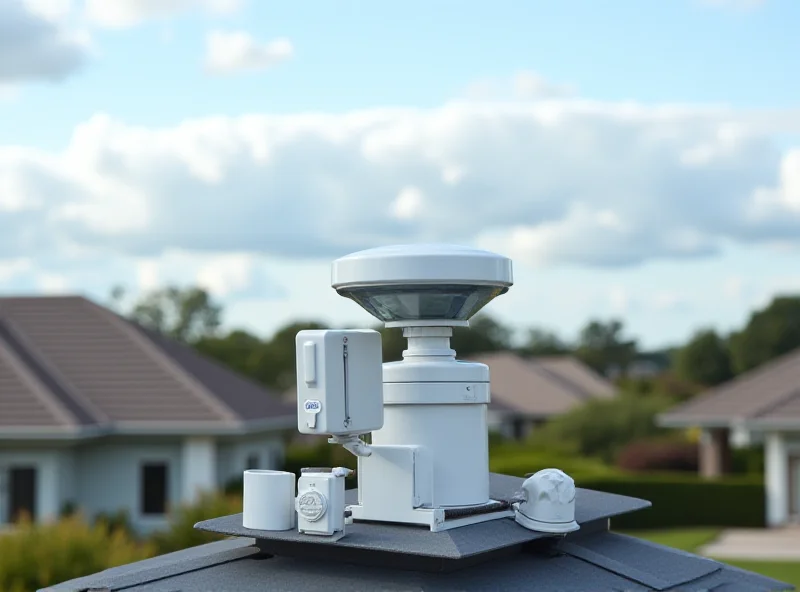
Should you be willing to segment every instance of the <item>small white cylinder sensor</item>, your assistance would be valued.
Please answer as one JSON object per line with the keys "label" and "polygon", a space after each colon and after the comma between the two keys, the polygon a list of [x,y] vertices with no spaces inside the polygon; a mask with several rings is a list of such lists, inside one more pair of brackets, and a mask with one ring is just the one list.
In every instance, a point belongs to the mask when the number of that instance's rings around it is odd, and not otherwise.
{"label": "small white cylinder sensor", "polygon": [[284,531],[293,529],[295,525],[295,511],[294,504],[296,488],[296,479],[294,474],[290,472],[269,470],[246,470],[244,474],[243,513],[243,526],[250,529],[272,531]]}
{"label": "small white cylinder sensor", "polygon": [[514,504],[516,522],[530,530],[549,533],[566,533],[578,530],[579,526],[575,520],[575,503],[576,489],[573,479],[560,470],[551,468],[542,470],[525,480],[522,486],[522,501]]}

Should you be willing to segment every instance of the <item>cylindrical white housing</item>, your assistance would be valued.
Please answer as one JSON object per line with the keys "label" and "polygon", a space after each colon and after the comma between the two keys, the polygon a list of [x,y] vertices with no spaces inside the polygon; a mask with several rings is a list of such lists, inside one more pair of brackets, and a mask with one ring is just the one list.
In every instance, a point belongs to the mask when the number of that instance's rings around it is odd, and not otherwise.
{"label": "cylindrical white housing", "polygon": [[286,531],[295,527],[295,511],[294,504],[296,492],[296,484],[295,475],[291,472],[268,470],[245,470],[244,475],[243,512],[243,527],[256,530],[279,531]]}
{"label": "cylindrical white housing", "polygon": [[[471,506],[489,502],[487,414],[487,404],[387,404],[384,409],[384,428],[372,433],[372,443],[380,445],[414,445],[426,447],[433,462],[433,507]],[[424,397],[424,382],[414,385]]]}
{"label": "cylindrical white housing", "polygon": [[404,352],[404,361],[383,364],[384,427],[372,433],[372,443],[380,445],[414,445],[424,447],[433,463],[433,507],[453,507],[485,504],[490,500],[489,491],[487,408],[490,398],[489,368],[483,364],[456,361],[446,340],[441,340],[442,328],[407,328],[404,332],[409,339],[409,350]]}

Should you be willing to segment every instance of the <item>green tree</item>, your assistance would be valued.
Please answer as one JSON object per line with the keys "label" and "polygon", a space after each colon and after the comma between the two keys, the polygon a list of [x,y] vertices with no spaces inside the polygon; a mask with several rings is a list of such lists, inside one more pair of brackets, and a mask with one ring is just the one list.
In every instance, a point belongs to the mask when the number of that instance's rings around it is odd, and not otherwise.
{"label": "green tree", "polygon": [[584,327],[580,334],[576,355],[585,363],[600,373],[605,374],[612,368],[617,368],[624,375],[637,354],[637,344],[635,340],[625,339],[623,333],[623,324],[621,320],[613,319],[607,322],[592,320]]}
{"label": "green tree", "polygon": [[704,329],[695,333],[688,343],[675,353],[675,367],[677,376],[684,380],[706,386],[713,386],[729,380],[733,375],[729,347],[725,340],[712,329]]}
{"label": "green tree", "polygon": [[538,328],[532,328],[527,331],[526,339],[518,351],[524,356],[540,356],[561,355],[571,352],[570,346],[559,338],[554,332]]}
{"label": "green tree", "polygon": [[513,332],[509,327],[487,315],[478,315],[470,320],[469,328],[454,328],[451,340],[451,346],[460,358],[486,352],[506,350],[511,349]]}
{"label": "green tree", "polygon": [[402,329],[398,328],[386,328],[381,326],[376,328],[381,334],[383,357],[384,362],[398,361],[402,359],[402,354],[407,346],[407,341],[403,334]]}
{"label": "green tree", "polygon": [[733,369],[737,374],[754,368],[766,362],[800,347],[800,297],[796,296],[777,297],[764,309],[753,313],[744,329],[732,335],[730,344]]}
{"label": "green tree", "polygon": [[302,330],[313,330],[329,328],[324,324],[317,321],[295,321],[278,329],[266,346],[258,351],[257,358],[258,366],[256,372],[259,380],[281,391],[288,389],[296,384],[296,349],[295,342],[297,333]]}
{"label": "green tree", "polygon": [[562,450],[566,449],[585,457],[593,457],[600,458],[607,462],[613,462],[618,452],[631,441],[666,433],[654,423],[656,415],[674,405],[674,399],[658,394],[639,396],[628,393],[624,393],[612,399],[593,399],[565,414],[557,417],[532,434],[532,443],[534,447],[546,449],[555,447]]}
{"label": "green tree", "polygon": [[134,304],[128,316],[140,324],[178,341],[192,343],[203,337],[214,335],[221,324],[222,309],[205,290],[197,287],[183,288],[171,286],[147,293]]}
{"label": "green tree", "polygon": [[259,354],[260,350],[267,348],[267,343],[258,337],[248,332],[241,330],[234,330],[223,336],[210,336],[202,337],[194,343],[195,349],[204,355],[217,361],[233,370],[250,377],[256,378],[258,374],[258,364],[262,358]]}
{"label": "green tree", "polygon": [[128,294],[126,288],[121,285],[116,285],[109,291],[108,302],[108,307],[118,313],[122,313],[123,303]]}

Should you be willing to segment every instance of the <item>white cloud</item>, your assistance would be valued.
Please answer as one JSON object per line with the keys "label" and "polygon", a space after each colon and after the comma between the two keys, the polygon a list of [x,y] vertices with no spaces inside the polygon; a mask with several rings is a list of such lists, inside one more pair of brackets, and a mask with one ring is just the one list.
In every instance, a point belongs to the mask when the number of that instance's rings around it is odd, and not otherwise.
{"label": "white cloud", "polygon": [[465,171],[460,167],[452,165],[449,166],[445,166],[442,172],[442,180],[448,185],[455,185],[459,183],[465,176]]}
{"label": "white cloud", "polygon": [[759,187],[756,191],[751,211],[753,219],[758,221],[773,216],[782,216],[787,212],[800,213],[800,149],[791,150],[785,154],[780,164],[777,184],[772,187]]}
{"label": "white cloud", "polygon": [[632,304],[632,298],[628,291],[623,286],[614,286],[609,290],[608,297],[609,304],[614,315],[623,315],[629,312],[629,310]]}
{"label": "white cloud", "polygon": [[672,312],[685,309],[690,306],[690,300],[681,294],[673,291],[662,291],[654,294],[652,298],[651,308],[657,312]]}
{"label": "white cloud", "polygon": [[539,74],[533,71],[524,70],[516,73],[509,79],[488,78],[475,81],[466,88],[466,98],[476,100],[486,100],[509,99],[524,101],[529,101],[553,99],[560,99],[572,96],[576,93],[576,89],[570,85],[555,83],[548,80]]}
{"label": "white cloud", "polygon": [[32,269],[33,264],[29,259],[19,258],[18,259],[0,260],[0,284],[13,280],[18,276]]}
{"label": "white cloud", "polygon": [[31,12],[40,16],[48,20],[58,22],[63,20],[71,14],[74,7],[72,0],[22,0],[24,4]]}
{"label": "white cloud", "polygon": [[205,63],[207,71],[213,74],[227,74],[243,71],[257,71],[267,69],[291,58],[294,52],[291,42],[287,39],[280,38],[264,43],[260,43],[249,34],[242,31],[213,31],[208,34],[206,41],[206,58]]}
{"label": "white cloud", "polygon": [[170,250],[160,256],[136,260],[137,291],[146,292],[171,284],[201,286],[216,298],[227,298],[231,297],[244,298],[256,297],[264,299],[274,297],[282,292],[281,288],[272,280],[265,261],[261,257],[246,253],[211,254],[175,250]]}
{"label": "white cloud", "polygon": [[155,290],[161,286],[164,280],[161,276],[158,259],[146,259],[136,263],[136,273],[137,289],[142,292],[149,292]]}
{"label": "white cloud", "polygon": [[40,291],[44,293],[53,295],[58,294],[64,294],[70,292],[71,288],[69,281],[64,275],[51,273],[42,273],[37,275],[37,286]]}
{"label": "white cloud", "polygon": [[573,95],[576,89],[568,85],[556,84],[546,79],[537,73],[530,71],[523,71],[516,74],[513,78],[512,83],[514,96],[521,99],[561,98]]}
{"label": "white cloud", "polygon": [[85,15],[88,20],[99,26],[110,28],[126,28],[138,25],[147,20],[155,19],[160,20],[167,19],[183,12],[194,11],[200,11],[215,15],[225,15],[232,14],[240,10],[244,4],[244,0],[85,0]]}
{"label": "white cloud", "polygon": [[400,220],[413,220],[417,218],[422,214],[422,210],[424,206],[424,197],[419,188],[412,186],[407,186],[400,191],[396,199],[391,205],[391,210],[394,217]]}
{"label": "white cloud", "polygon": [[722,289],[722,293],[725,299],[732,300],[737,300],[741,299],[745,292],[746,288],[746,284],[743,278],[739,276],[731,276],[725,279]]}
{"label": "white cloud", "polygon": [[769,305],[774,298],[779,296],[796,295],[800,295],[800,275],[784,275],[765,278],[758,283],[758,289],[754,291],[750,304],[752,309],[762,309]]}
{"label": "white cloud", "polygon": [[[153,128],[128,125],[102,114],[78,125],[63,152],[0,147],[0,255],[51,253],[67,244],[89,249],[102,247],[132,257],[156,257],[169,249],[326,259],[349,250],[382,243],[427,240],[478,243],[532,264],[631,265],[654,259],[697,257],[715,253],[721,244],[772,241],[800,244],[800,211],[796,209],[797,153],[780,153],[765,115],[712,107],[604,103],[572,99],[555,99],[542,102],[453,102],[434,109],[377,109],[338,114],[254,115],[192,119],[171,127]],[[769,124],[773,127],[797,125],[791,113]],[[686,162],[684,154],[705,146],[703,158]],[[773,197],[766,211],[759,201],[767,190]]]}
{"label": "white cloud", "polygon": [[70,29],[61,19],[70,11],[69,3],[52,0],[0,0],[0,83],[5,86],[36,80],[60,81],[72,74],[86,62],[89,49],[87,37]]}

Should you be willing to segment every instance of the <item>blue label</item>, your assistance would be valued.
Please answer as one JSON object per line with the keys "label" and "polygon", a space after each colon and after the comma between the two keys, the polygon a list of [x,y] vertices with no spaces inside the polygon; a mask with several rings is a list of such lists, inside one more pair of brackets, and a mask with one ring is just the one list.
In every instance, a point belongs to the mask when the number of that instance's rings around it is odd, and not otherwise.
{"label": "blue label", "polygon": [[305,411],[310,412],[319,412],[321,409],[321,402],[316,400],[306,400],[304,403],[304,407]]}

